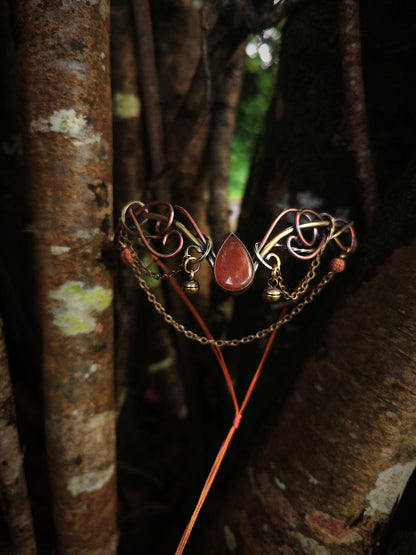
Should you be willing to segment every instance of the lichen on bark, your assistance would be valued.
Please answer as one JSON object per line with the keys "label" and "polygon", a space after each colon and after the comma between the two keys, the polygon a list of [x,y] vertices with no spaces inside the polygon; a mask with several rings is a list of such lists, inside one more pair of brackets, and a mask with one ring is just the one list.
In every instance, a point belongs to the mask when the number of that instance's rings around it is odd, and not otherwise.
{"label": "lichen on bark", "polygon": [[116,553],[115,422],[113,380],[113,349],[112,276],[105,259],[112,235],[112,144],[109,45],[109,4],[106,0],[78,2],[54,2],[45,10],[43,4],[34,0],[17,2],[15,14],[16,42],[20,73],[25,156],[27,161],[27,179],[30,196],[29,208],[34,240],[34,255],[37,280],[35,292],[36,313],[42,342],[42,367],[46,428],[46,438],[58,551],[62,553]]}

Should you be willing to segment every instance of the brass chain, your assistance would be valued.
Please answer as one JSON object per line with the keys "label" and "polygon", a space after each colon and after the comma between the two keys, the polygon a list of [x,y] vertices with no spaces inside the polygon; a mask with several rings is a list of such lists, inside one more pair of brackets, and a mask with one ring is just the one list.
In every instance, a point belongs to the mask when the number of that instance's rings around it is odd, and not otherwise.
{"label": "brass chain", "polygon": [[[156,280],[167,280],[172,277],[182,272],[183,268],[183,263],[179,264],[176,268],[167,273],[159,273],[151,271],[141,260],[138,256],[134,256],[131,265],[136,276],[142,272]],[[135,253],[134,247],[127,234],[124,230],[120,230],[118,235],[118,239],[120,250],[126,249],[127,248],[132,254]]]}
{"label": "brass chain", "polygon": [[274,277],[277,286],[285,299],[288,300],[295,301],[306,292],[308,288],[310,283],[316,276],[316,271],[319,266],[321,258],[321,254],[320,252],[312,262],[309,270],[304,279],[291,294],[284,285],[282,276],[280,270],[280,268],[276,270]]}
{"label": "brass chain", "polygon": [[[133,259],[130,263],[139,285],[146,295],[147,299],[154,307],[157,312],[162,316],[164,321],[186,337],[203,345],[214,345],[218,347],[236,347],[242,344],[247,344],[263,338],[290,321],[297,315],[319,294],[326,284],[330,282],[336,272],[329,271],[308,295],[280,320],[273,323],[269,326],[257,331],[256,333],[237,338],[225,340],[219,339],[210,339],[206,336],[202,336],[191,330],[186,329],[184,325],[177,322],[166,310],[151,291],[146,281],[141,274],[143,272],[152,277],[159,276],[155,279],[168,279],[181,271],[181,265],[167,274],[156,274],[150,271],[141,261],[135,252],[132,243],[125,234],[121,231],[118,236],[119,245],[121,250],[128,248]],[[315,277],[317,265],[312,264],[311,270],[308,273],[303,283],[307,282],[304,290],[305,292],[311,280]],[[297,292],[302,288],[302,283],[293,294],[297,293],[296,299],[301,293]],[[292,295],[288,291],[287,295]]]}

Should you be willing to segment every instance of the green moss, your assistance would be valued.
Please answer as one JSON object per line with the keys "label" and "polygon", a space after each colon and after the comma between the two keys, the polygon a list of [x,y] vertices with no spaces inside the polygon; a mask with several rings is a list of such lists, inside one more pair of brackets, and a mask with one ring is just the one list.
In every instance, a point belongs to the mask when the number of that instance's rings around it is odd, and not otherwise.
{"label": "green moss", "polygon": [[112,298],[112,294],[111,290],[102,288],[98,286],[91,289],[84,289],[82,282],[70,282],[69,284],[63,285],[60,289],[60,297],[68,301],[82,304],[90,310],[94,310],[101,311],[108,307]]}
{"label": "green moss", "polygon": [[124,119],[128,118],[137,117],[140,115],[141,107],[139,98],[133,93],[129,92],[115,91],[113,98],[113,116]]}
{"label": "green moss", "polygon": [[50,292],[50,297],[59,302],[51,308],[54,323],[65,335],[76,335],[80,333],[86,333],[95,327],[96,323],[93,313],[97,312],[101,312],[109,306],[112,300],[112,290],[103,288],[99,286],[92,288],[87,288],[80,282],[66,282],[58,290]]}
{"label": "green moss", "polygon": [[82,317],[78,314],[74,312],[68,311],[63,312],[56,312],[54,318],[54,322],[65,334],[70,335],[75,335],[86,332],[94,326],[95,321],[91,318],[86,317]]}

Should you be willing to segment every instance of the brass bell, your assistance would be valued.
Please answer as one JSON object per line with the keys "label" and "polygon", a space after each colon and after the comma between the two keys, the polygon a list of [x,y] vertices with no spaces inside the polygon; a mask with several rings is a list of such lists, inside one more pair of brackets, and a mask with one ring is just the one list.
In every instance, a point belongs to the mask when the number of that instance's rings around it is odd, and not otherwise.
{"label": "brass bell", "polygon": [[281,298],[282,294],[280,290],[276,287],[268,286],[263,292],[263,299],[271,303],[276,302]]}
{"label": "brass bell", "polygon": [[193,278],[193,271],[192,274],[189,279],[185,280],[182,284],[183,289],[188,295],[192,295],[198,293],[200,289],[200,285],[199,282],[194,279]]}
{"label": "brass bell", "polygon": [[194,257],[188,257],[184,263],[184,271],[190,276],[186,280],[182,282],[182,289],[189,295],[193,295],[199,292],[200,288],[199,282],[194,279],[195,274],[199,269],[199,265],[195,268],[192,269],[187,266],[194,260]]}

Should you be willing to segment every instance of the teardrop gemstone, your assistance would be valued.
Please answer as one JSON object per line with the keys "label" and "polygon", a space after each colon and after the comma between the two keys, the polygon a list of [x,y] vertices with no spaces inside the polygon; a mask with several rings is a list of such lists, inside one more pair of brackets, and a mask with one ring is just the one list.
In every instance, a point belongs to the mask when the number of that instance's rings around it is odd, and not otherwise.
{"label": "teardrop gemstone", "polygon": [[239,238],[235,234],[230,233],[221,247],[217,255],[214,266],[214,274],[217,284],[226,291],[233,293],[238,293],[243,291],[252,284],[254,276],[254,268],[252,260],[248,251]]}

